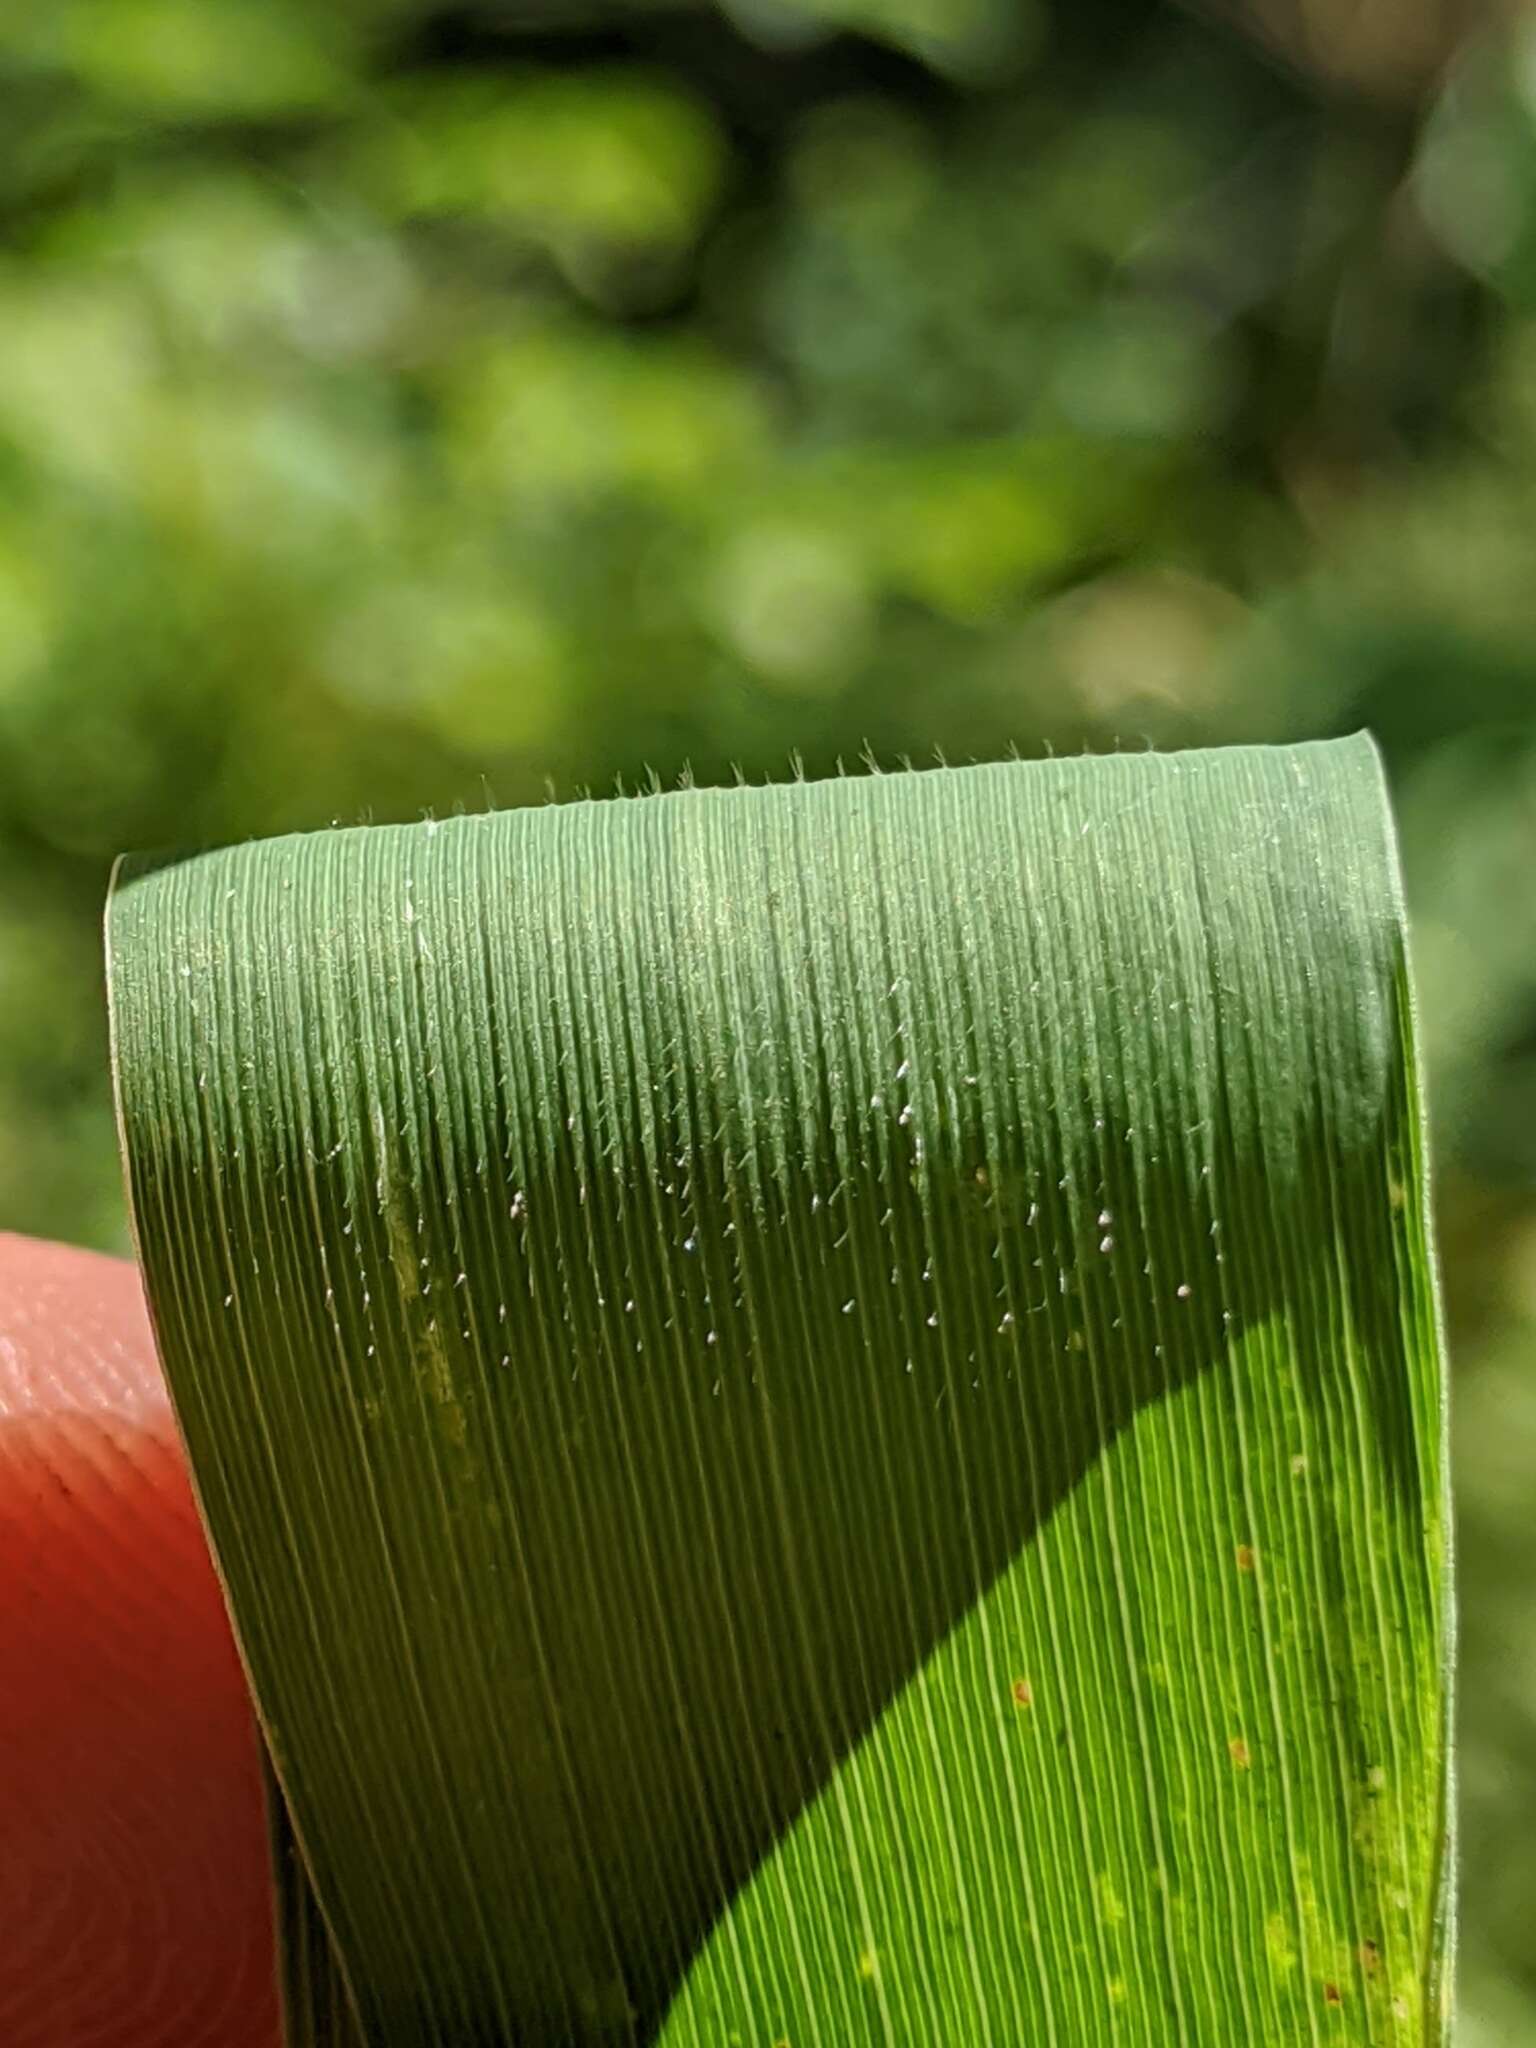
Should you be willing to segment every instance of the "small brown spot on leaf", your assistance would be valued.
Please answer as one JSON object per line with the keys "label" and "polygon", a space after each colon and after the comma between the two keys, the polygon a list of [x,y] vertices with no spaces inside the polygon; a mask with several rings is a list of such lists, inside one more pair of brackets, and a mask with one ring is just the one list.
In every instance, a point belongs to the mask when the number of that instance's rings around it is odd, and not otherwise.
{"label": "small brown spot on leaf", "polygon": [[1373,1940],[1365,1939],[1359,1944],[1358,1959],[1362,1970],[1369,1976],[1374,1975],[1379,1967],[1380,1953],[1378,1946]]}
{"label": "small brown spot on leaf", "polygon": [[1233,1737],[1229,1743],[1229,1752],[1234,1766],[1240,1769],[1249,1769],[1251,1762],[1251,1757],[1249,1747],[1245,1739],[1241,1737]]}
{"label": "small brown spot on leaf", "polygon": [[1237,1567],[1240,1571],[1252,1573],[1255,1567],[1255,1553],[1252,1547],[1246,1544],[1239,1544],[1236,1548],[1235,1554]]}
{"label": "small brown spot on leaf", "polygon": [[1341,1992],[1337,1984],[1328,1981],[1323,1988],[1324,2003],[1331,2007],[1340,2007],[1343,2001]]}
{"label": "small brown spot on leaf", "polygon": [[1032,1706],[1034,1698],[1031,1682],[1026,1678],[1021,1677],[1014,1680],[1011,1687],[1011,1696],[1016,1707],[1023,1709]]}

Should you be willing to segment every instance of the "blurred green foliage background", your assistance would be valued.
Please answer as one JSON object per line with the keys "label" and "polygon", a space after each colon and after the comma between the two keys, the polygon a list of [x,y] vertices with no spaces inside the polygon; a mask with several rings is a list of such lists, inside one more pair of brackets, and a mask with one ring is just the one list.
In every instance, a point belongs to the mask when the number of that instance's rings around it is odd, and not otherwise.
{"label": "blurred green foliage background", "polygon": [[1456,1380],[1463,1601],[1464,2048],[1536,2041],[1536,20],[1474,0],[1217,0],[1203,9],[1133,0],[62,0],[4,11],[0,63],[0,1224],[121,1248],[126,1236],[107,1084],[96,926],[114,852],[671,780],[916,759],[1376,731],[1400,802],[1429,1054]]}

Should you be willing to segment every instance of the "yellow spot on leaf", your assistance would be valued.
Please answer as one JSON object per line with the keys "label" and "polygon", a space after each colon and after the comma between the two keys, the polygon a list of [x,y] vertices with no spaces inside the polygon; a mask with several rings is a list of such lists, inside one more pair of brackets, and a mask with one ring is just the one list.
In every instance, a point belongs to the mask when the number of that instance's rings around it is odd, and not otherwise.
{"label": "yellow spot on leaf", "polygon": [[1272,1968],[1279,1974],[1287,1974],[1295,1967],[1297,1959],[1289,1924],[1281,1914],[1273,1913],[1267,1917],[1265,1932],[1265,1944]]}
{"label": "yellow spot on leaf", "polygon": [[1011,1687],[1011,1696],[1016,1707],[1022,1709],[1030,1707],[1033,1703],[1034,1697],[1031,1683],[1027,1678],[1019,1677],[1014,1680]]}
{"label": "yellow spot on leaf", "polygon": [[1103,1924],[1112,1928],[1121,1925],[1126,1917],[1125,1908],[1115,1888],[1111,1874],[1107,1871],[1100,1871],[1095,1880],[1099,1917]]}
{"label": "yellow spot on leaf", "polygon": [[1247,1770],[1251,1764],[1251,1754],[1246,1740],[1241,1737],[1234,1737],[1229,1742],[1229,1753],[1235,1767]]}
{"label": "yellow spot on leaf", "polygon": [[1252,1572],[1255,1567],[1255,1550],[1247,1544],[1241,1544],[1236,1547],[1235,1555],[1238,1570],[1245,1572]]}

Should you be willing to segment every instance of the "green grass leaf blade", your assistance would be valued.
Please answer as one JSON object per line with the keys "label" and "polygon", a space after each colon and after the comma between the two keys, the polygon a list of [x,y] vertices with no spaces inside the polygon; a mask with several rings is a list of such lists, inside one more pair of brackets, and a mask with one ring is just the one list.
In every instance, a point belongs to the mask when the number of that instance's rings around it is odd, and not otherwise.
{"label": "green grass leaf blade", "polygon": [[284,2040],[285,2048],[362,2048],[363,2037],[333,1939],[321,1913],[283,1795],[268,1764],[265,1773]]}
{"label": "green grass leaf blade", "polygon": [[124,873],[108,914],[114,1032],[131,1200],[160,1344],[282,1790],[368,2042],[956,2043],[1433,2043],[1442,2039],[1447,1925],[1448,1542],[1441,1364],[1400,892],[1374,751],[1352,743],[1014,765],[623,801],[289,839]]}

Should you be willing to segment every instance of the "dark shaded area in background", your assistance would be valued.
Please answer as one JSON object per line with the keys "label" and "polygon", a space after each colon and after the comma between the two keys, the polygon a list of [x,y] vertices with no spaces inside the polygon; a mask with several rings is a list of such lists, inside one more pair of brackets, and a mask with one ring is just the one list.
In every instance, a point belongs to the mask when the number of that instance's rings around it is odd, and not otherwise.
{"label": "dark shaded area in background", "polygon": [[424,0],[65,0],[0,24],[0,1222],[119,1247],[125,1234],[104,1066],[96,917],[113,852],[610,786],[857,761],[1287,737],[1373,727],[1399,792],[1432,1079],[1457,1380],[1464,1586],[1465,2048],[1527,2040],[1536,2029],[1536,1613],[1530,1604],[1536,1240],[1536,25],[1520,8],[1453,0],[1260,0],[1194,9],[1106,0],[732,0],[730,5],[436,5]]}

